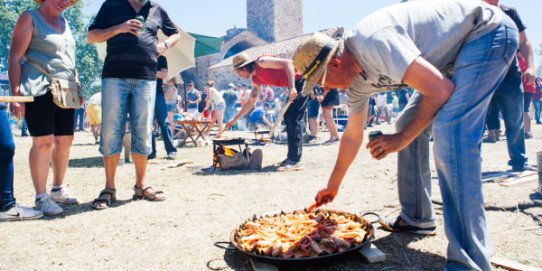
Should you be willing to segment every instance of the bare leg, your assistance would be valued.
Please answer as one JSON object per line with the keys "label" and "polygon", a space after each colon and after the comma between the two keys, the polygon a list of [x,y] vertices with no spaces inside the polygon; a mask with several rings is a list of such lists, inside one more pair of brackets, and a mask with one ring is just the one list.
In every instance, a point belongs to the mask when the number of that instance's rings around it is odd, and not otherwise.
{"label": "bare leg", "polygon": [[330,133],[330,137],[333,138],[337,138],[338,140],[339,136],[338,131],[332,116],[332,111],[333,107],[322,107],[322,113],[327,127]]}
{"label": "bare leg", "polygon": [[113,154],[115,155],[108,156],[104,156],[104,165],[106,176],[106,183],[105,188],[111,189],[115,189],[115,177],[117,166],[120,156],[120,154]]}
{"label": "bare leg", "polygon": [[72,145],[73,139],[73,135],[71,136],[54,136],[54,144],[52,152],[53,170],[53,185],[56,186],[62,185],[68,165],[70,149]]}
{"label": "bare leg", "polygon": [[97,143],[99,139],[99,131],[100,125],[98,124],[94,125],[92,125],[91,128],[91,132],[92,132],[95,139],[96,144]]}
{"label": "bare leg", "polygon": [[170,128],[172,131],[172,135],[175,135],[175,125],[173,121],[173,117],[174,113],[172,112],[168,112],[167,115],[168,120],[170,124]]}
{"label": "bare leg", "polygon": [[319,127],[318,122],[318,117],[314,117],[316,118],[309,118],[309,131],[311,136],[316,136],[318,132]]}
{"label": "bare leg", "polygon": [[215,118],[218,124],[219,132],[223,130],[223,123],[224,111],[218,110],[216,110],[215,113]]}
{"label": "bare leg", "polygon": [[51,158],[51,154],[54,140],[52,135],[46,135],[48,136],[32,137],[33,142],[30,150],[29,157],[29,163],[32,180],[35,188],[36,194],[41,194],[46,193],[46,186]]}
{"label": "bare leg", "polygon": [[147,161],[147,156],[141,155],[134,153],[132,153],[132,158],[135,166],[136,174],[136,186],[139,187],[143,187],[144,185],[146,173]]}

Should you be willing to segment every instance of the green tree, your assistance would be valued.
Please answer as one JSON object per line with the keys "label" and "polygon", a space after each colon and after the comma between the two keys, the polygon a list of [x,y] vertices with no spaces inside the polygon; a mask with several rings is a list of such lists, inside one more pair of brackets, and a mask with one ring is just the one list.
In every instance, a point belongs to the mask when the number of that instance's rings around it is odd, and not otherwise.
{"label": "green tree", "polygon": [[[86,98],[99,91],[101,86],[100,80],[100,74],[103,63],[98,57],[95,46],[88,44],[86,39],[87,27],[90,18],[84,15],[82,11],[87,0],[80,0],[77,4],[67,9],[62,15],[69,23],[72,32],[76,41],[76,66],[81,84],[83,93]],[[0,50],[1,54],[0,63],[0,73],[6,73],[8,68],[7,57],[9,50],[13,28],[21,13],[27,10],[32,9],[37,7],[34,1],[24,0],[3,0],[0,6],[0,28],[6,31],[0,31]]]}

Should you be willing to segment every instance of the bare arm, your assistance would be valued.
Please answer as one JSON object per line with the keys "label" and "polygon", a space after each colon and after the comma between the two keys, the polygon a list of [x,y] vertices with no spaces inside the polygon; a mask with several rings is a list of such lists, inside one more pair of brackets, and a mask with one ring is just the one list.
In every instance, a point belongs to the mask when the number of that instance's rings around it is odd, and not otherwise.
{"label": "bare arm", "polygon": [[297,96],[297,91],[295,88],[295,69],[293,63],[290,59],[286,59],[269,56],[264,56],[259,59],[257,65],[263,68],[270,69],[281,69],[285,70],[288,80],[289,98],[292,102]]}
{"label": "bare arm", "polygon": [[[20,91],[22,67],[21,68],[22,61],[32,39],[33,23],[31,15],[27,12],[24,12],[19,18],[13,30],[12,39],[8,59],[8,75],[10,87],[13,96],[18,96]],[[17,117],[22,117],[24,109],[22,105],[18,103],[13,103],[11,107]]]}
{"label": "bare arm", "polygon": [[164,68],[160,69],[160,70],[156,72],[156,77],[160,79],[165,80],[167,77],[168,73],[168,69]]}
{"label": "bare arm", "polygon": [[170,36],[165,40],[162,42],[157,44],[157,51],[159,55],[163,54],[167,49],[172,47],[176,45],[180,39],[180,33],[177,33]]}
{"label": "bare arm", "polygon": [[224,130],[219,133],[221,133],[226,130],[233,126],[240,118],[251,110],[258,99],[261,90],[261,86],[257,84],[253,84],[253,87],[249,97],[247,101],[242,107],[239,113],[237,113],[235,117],[231,120],[224,126]]}
{"label": "bare arm", "polygon": [[264,113],[262,117],[262,118],[264,122],[268,127],[272,128],[273,124],[268,120],[265,113]]}
{"label": "bare arm", "polygon": [[371,154],[376,158],[380,160],[390,153],[399,151],[407,146],[420,134],[429,126],[436,114],[452,94],[455,88],[454,84],[437,69],[422,57],[418,57],[414,61],[408,68],[403,78],[405,83],[419,91],[424,97],[414,118],[408,126],[403,131],[393,135],[389,135],[381,136],[367,144],[367,148],[371,148]]}
{"label": "bare arm", "polygon": [[19,89],[21,81],[22,66],[21,68],[22,61],[32,39],[33,23],[31,15],[27,12],[24,12],[19,18],[13,30],[12,40],[9,52],[8,61],[8,74],[10,86],[13,95],[19,95]]}
{"label": "bare arm", "polygon": [[339,151],[336,162],[330,177],[326,188],[318,192],[315,201],[320,205],[332,201],[337,194],[340,186],[345,175],[351,164],[357,155],[363,139],[363,128],[366,121],[368,106],[366,106],[364,110],[358,113],[351,113],[348,117],[348,124],[342,137],[340,142]]}
{"label": "bare arm", "polygon": [[130,19],[121,24],[117,25],[104,29],[96,29],[90,30],[87,34],[87,39],[90,44],[104,42],[117,35],[123,33],[129,33],[138,36],[141,32],[142,26],[143,26],[141,22],[135,19]]}
{"label": "bare arm", "polygon": [[535,75],[535,66],[534,55],[532,45],[530,41],[529,41],[525,32],[526,31],[523,31],[519,33],[519,50],[520,52],[524,58],[527,66],[527,70],[525,70],[524,74],[527,85],[534,84],[536,76]]}

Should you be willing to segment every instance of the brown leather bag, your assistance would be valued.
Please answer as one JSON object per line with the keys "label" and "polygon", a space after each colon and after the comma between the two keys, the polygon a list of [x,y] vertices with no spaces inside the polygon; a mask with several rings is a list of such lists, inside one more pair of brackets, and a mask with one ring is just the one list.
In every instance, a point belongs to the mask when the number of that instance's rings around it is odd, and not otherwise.
{"label": "brown leather bag", "polygon": [[53,102],[59,107],[63,109],[79,109],[82,105],[82,96],[80,92],[80,88],[78,84],[73,80],[69,80],[58,78],[53,77],[37,64],[30,61],[28,62],[50,79],[50,84],[48,89],[51,93],[53,98]]}
{"label": "brown leather bag", "polygon": [[81,100],[80,96],[79,87],[74,81],[57,78],[51,78],[51,83],[49,89],[53,97],[53,102],[59,107],[65,109],[77,109],[81,107]]}

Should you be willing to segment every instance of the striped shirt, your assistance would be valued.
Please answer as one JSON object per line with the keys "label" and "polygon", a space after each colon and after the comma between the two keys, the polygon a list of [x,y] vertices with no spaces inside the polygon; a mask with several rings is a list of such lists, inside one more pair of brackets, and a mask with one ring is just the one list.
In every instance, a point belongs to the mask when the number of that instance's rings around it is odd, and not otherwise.
{"label": "striped shirt", "polygon": [[106,29],[113,26],[121,24],[140,15],[145,18],[145,22],[144,31],[138,36],[128,33],[119,34],[110,38],[107,42],[107,52],[102,73],[102,78],[132,78],[139,79],[156,80],[157,54],[157,35],[159,28],[167,37],[179,32],[166,12],[161,6],[151,1],[147,2],[137,14],[127,0],[106,0],[102,5],[92,24],[89,26],[89,31],[97,29]]}

